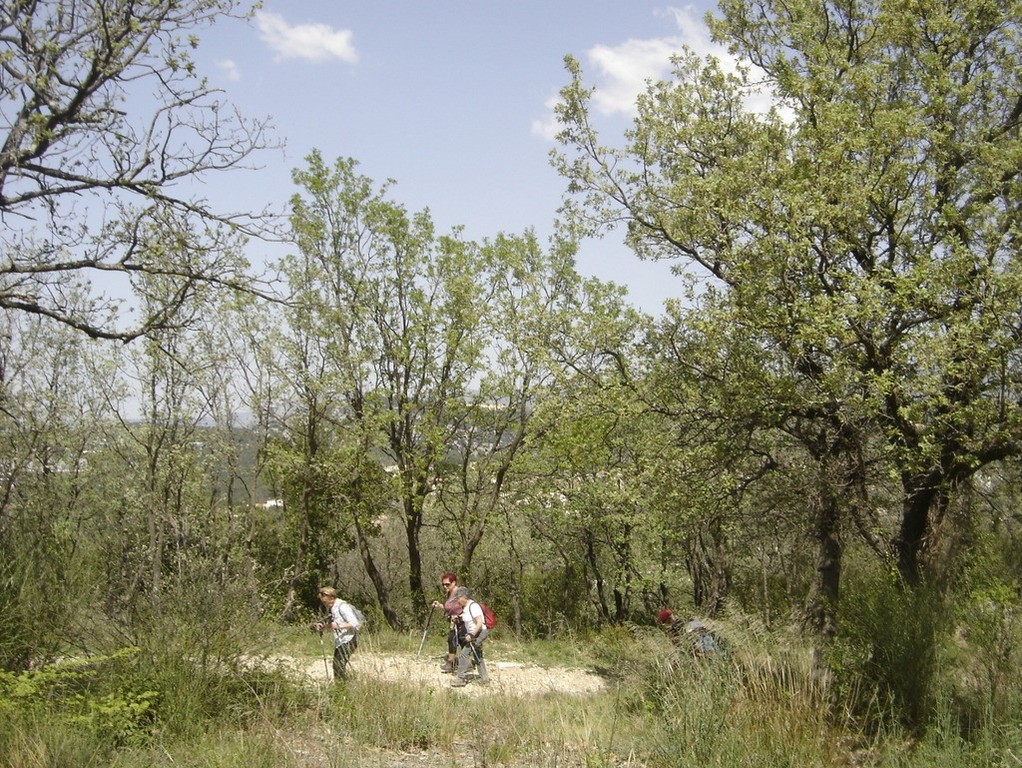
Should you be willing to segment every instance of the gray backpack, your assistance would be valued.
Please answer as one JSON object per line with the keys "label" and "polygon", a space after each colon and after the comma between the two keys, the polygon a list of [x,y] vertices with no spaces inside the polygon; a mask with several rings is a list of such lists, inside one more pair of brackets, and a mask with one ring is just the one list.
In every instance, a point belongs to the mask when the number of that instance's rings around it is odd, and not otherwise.
{"label": "gray backpack", "polygon": [[359,625],[357,631],[360,631],[364,628],[366,619],[362,611],[358,608],[352,604],[346,602],[345,604],[349,606],[356,618]]}

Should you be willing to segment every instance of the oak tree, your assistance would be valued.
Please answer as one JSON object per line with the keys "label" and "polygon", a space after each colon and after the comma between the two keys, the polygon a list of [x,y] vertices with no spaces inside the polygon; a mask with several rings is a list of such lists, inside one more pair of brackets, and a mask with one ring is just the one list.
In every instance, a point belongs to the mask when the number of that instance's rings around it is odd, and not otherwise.
{"label": "oak tree", "polygon": [[[780,430],[798,441],[833,482],[818,521],[821,566],[830,570],[829,600],[836,600],[841,551],[841,526],[850,504],[866,508],[879,482],[878,499],[889,500],[886,551],[909,584],[948,572],[949,513],[959,492],[981,469],[1022,451],[1022,371],[1019,358],[1022,302],[1017,242],[1020,222],[1022,9],[1017,2],[835,2],[725,0],[710,27],[747,67],[735,74],[686,52],[676,57],[671,79],[649,85],[622,147],[607,147],[600,141],[579,65],[569,59],[572,82],[563,92],[560,169],[567,179],[575,222],[591,231],[623,220],[629,243],[641,258],[675,259],[694,281],[691,305],[712,312],[756,353],[728,374],[749,377],[747,413],[761,413],[758,426]],[[765,115],[746,107],[754,84],[770,88],[777,107]],[[737,359],[723,346],[718,359]]]}

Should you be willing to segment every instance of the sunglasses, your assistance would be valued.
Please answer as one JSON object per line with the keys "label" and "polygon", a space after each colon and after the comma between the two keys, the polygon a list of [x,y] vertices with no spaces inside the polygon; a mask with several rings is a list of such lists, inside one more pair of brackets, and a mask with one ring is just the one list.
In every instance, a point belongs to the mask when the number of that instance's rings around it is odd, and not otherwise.
{"label": "sunglasses", "polygon": [[449,582],[442,582],[442,587],[446,587],[444,588],[451,586],[451,583]]}

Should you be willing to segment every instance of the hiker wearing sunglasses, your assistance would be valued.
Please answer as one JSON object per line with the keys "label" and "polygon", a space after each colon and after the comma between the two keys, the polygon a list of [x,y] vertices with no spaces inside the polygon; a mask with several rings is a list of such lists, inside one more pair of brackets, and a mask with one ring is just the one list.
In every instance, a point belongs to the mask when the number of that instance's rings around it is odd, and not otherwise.
{"label": "hiker wearing sunglasses", "polygon": [[454,596],[455,591],[459,588],[457,575],[449,571],[441,576],[441,585],[445,593],[445,600],[442,604],[438,599],[432,602],[432,608],[442,608],[449,619],[448,646],[447,658],[440,666],[441,671],[448,674],[455,672],[458,650],[458,625],[462,611],[461,605]]}

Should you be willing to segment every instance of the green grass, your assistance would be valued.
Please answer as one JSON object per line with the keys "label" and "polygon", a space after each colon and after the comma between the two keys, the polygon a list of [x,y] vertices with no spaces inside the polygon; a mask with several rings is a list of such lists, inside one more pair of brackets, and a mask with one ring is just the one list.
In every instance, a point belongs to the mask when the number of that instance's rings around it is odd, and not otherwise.
{"label": "green grass", "polygon": [[[300,684],[281,672],[236,665],[201,665],[182,652],[142,659],[134,653],[102,661],[102,675],[71,677],[55,672],[0,685],[0,764],[4,768],[163,767],[328,768],[386,765],[388,754],[422,755],[423,764],[463,763],[468,755],[477,766],[584,768],[710,766],[784,767],[873,766],[964,768],[1022,764],[1022,732],[1016,712],[995,722],[991,716],[964,732],[953,695],[938,696],[939,708],[924,734],[912,735],[889,725],[886,730],[865,729],[850,715],[834,710],[812,672],[807,649],[781,637],[744,637],[742,647],[711,664],[695,661],[671,646],[661,633],[640,628],[618,629],[583,638],[523,643],[496,637],[491,654],[503,660],[604,670],[610,683],[604,692],[587,696],[562,695],[465,697],[458,692],[356,677],[341,685]],[[258,633],[257,655],[291,655],[313,663],[324,653],[318,635],[307,631],[274,629]],[[358,653],[416,653],[421,635],[380,632],[364,636]],[[438,656],[446,650],[442,636],[430,636],[421,655]]]}

